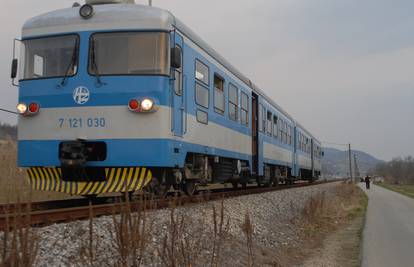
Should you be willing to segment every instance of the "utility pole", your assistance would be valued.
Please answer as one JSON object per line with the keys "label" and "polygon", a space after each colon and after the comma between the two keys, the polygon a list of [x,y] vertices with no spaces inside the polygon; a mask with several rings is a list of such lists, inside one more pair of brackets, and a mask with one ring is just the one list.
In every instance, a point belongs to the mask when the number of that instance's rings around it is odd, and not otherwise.
{"label": "utility pole", "polygon": [[362,177],[361,176],[357,162],[357,156],[358,155],[354,154],[354,173],[356,181],[358,181],[358,178]]}
{"label": "utility pole", "polygon": [[152,6],[152,0],[149,0],[149,6]]}
{"label": "utility pole", "polygon": [[349,154],[349,172],[351,181],[354,182],[352,171],[352,163],[351,148],[351,144],[347,145],[349,146],[349,152],[348,150]]}

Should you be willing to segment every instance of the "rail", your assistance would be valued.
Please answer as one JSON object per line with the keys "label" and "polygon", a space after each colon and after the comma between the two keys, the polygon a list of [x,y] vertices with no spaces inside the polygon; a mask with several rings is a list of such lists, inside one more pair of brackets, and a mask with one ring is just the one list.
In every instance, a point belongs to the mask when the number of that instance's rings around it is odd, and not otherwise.
{"label": "rail", "polygon": [[[39,227],[59,223],[64,223],[96,217],[108,215],[119,214],[125,205],[125,200],[121,197],[106,197],[108,198],[85,199],[74,199],[28,203],[0,205],[0,230],[10,229],[23,223],[27,226]],[[273,187],[258,187],[226,191],[227,190],[216,192],[206,191],[194,196],[172,196],[164,199],[160,198],[151,198],[147,196],[142,196],[140,200],[128,200],[131,211],[137,211],[141,209],[152,210],[167,208],[172,204],[178,207],[186,205],[236,197],[277,191],[303,187],[314,186],[329,183],[343,181],[341,180],[331,180],[327,181],[320,181],[312,183],[302,183]]]}

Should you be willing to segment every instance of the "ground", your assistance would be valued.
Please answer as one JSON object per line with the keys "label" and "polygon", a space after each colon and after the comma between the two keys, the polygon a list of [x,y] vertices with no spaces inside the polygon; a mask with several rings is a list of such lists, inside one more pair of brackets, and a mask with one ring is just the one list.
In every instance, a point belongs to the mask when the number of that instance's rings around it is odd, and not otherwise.
{"label": "ground", "polygon": [[[320,266],[320,258],[325,259],[322,264],[326,266],[357,266],[359,261],[360,232],[364,210],[364,203],[361,191],[352,184],[338,182],[333,183],[246,196],[188,206],[147,212],[138,214],[101,217],[90,222],[84,221],[49,226],[35,230],[36,238],[28,241],[37,243],[38,248],[35,259],[35,266],[120,266],[124,261],[131,265],[138,259],[143,266],[311,266]],[[0,250],[3,243],[0,236]],[[349,265],[341,265],[348,261]]]}

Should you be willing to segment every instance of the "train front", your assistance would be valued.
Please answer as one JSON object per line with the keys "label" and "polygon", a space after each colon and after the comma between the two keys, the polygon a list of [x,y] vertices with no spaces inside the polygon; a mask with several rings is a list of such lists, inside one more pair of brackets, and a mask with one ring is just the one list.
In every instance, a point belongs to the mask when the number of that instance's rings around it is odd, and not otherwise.
{"label": "train front", "polygon": [[[172,134],[171,127],[170,89],[173,82],[171,78],[170,48],[172,44],[171,17],[168,13],[158,9],[130,4],[110,4],[106,5],[87,5],[55,11],[29,20],[23,28],[19,63],[19,104],[17,108],[20,114],[18,125],[18,166],[27,168],[31,184],[35,190],[54,191],[77,195],[95,195],[114,192],[137,191],[150,184],[156,168],[176,165],[169,152],[173,150],[171,143]],[[13,65],[16,70],[16,59]]]}

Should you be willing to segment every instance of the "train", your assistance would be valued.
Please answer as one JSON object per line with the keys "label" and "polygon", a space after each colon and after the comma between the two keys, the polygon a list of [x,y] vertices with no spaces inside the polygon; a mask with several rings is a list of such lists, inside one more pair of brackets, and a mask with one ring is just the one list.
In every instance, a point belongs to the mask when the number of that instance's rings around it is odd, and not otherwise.
{"label": "train", "polygon": [[261,186],[274,186],[293,183],[298,180],[314,181],[321,176],[322,143],[250,80],[169,11],[124,0],[87,0],[83,5],[76,3],[71,7],[53,11],[30,19],[23,26],[21,39],[15,41],[11,78],[18,89],[18,166],[27,169],[29,182],[34,190],[51,191],[84,196],[95,196],[108,193],[131,192],[146,190],[157,195],[164,195],[171,190],[178,190],[192,196],[201,187],[213,184],[225,184],[236,188],[255,184]]}

